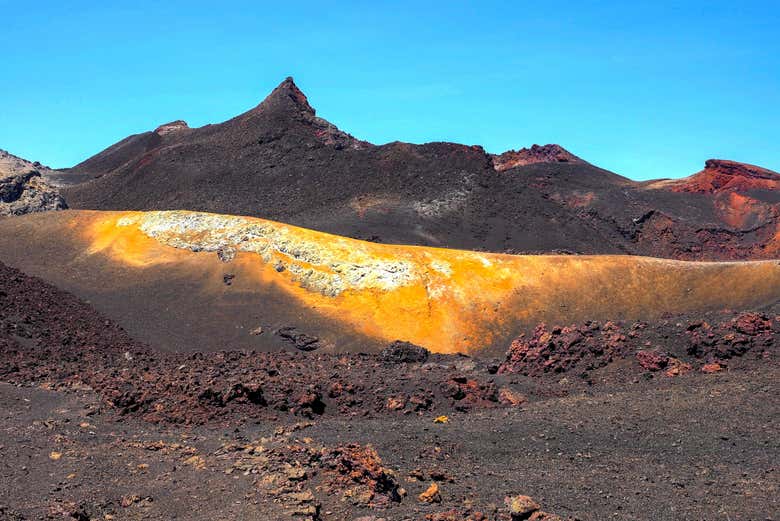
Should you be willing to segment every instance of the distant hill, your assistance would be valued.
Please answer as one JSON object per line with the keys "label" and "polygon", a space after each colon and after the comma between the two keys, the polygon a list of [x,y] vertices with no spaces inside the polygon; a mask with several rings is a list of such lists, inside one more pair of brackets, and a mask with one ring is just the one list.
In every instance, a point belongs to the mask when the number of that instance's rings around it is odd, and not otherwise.
{"label": "distant hill", "polygon": [[[358,139],[320,118],[290,77],[285,80],[258,106],[223,123],[191,129],[183,120],[161,125],[156,130],[130,136],[61,174],[66,199],[73,208],[115,210],[185,209],[261,217],[371,241],[514,252],[627,253],[686,259],[739,259],[776,257],[780,232],[780,192],[775,184],[754,184],[718,182],[718,186],[730,186],[727,197],[721,191],[681,189],[679,182],[663,181],[640,183],[596,167],[558,145],[543,145],[492,155],[481,147],[439,142],[419,145],[399,142],[376,145]],[[720,168],[722,177],[741,176],[738,168]],[[765,171],[769,179],[780,179],[776,173]]]}

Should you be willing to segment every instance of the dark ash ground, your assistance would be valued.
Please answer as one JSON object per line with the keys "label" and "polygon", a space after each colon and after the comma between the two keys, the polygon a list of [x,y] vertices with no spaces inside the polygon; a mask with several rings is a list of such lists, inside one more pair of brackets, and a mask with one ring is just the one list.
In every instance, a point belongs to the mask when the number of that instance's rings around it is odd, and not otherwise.
{"label": "dark ash ground", "polygon": [[[539,329],[514,345],[509,359],[488,360],[432,355],[425,361],[401,362],[372,355],[328,355],[294,352],[163,353],[138,343],[87,304],[37,279],[0,265],[0,399],[3,404],[0,449],[0,520],[201,519],[449,520],[512,519],[503,499],[520,494],[533,497],[549,515],[535,519],[630,520],[777,520],[780,449],[776,308],[736,317],[708,315],[706,325],[690,317],[674,317],[653,326],[610,325]],[[662,363],[664,367],[649,372],[635,355],[647,343],[663,347],[670,360],[645,359],[645,364]],[[439,502],[425,503],[417,497],[436,482]],[[718,362],[723,370],[707,375],[701,368]],[[665,375],[682,364],[692,367],[678,376]]]}

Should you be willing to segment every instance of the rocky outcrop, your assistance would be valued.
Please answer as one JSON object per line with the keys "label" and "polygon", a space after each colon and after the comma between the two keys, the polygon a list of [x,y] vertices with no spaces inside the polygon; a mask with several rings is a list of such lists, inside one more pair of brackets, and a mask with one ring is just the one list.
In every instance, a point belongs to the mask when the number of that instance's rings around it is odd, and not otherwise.
{"label": "rocky outcrop", "polygon": [[491,155],[495,170],[500,171],[504,171],[516,167],[539,163],[583,163],[583,160],[569,152],[559,145],[555,144],[539,145],[535,144],[528,148],[524,148],[517,150],[510,150],[498,155]]}
{"label": "rocky outcrop", "polygon": [[770,352],[777,342],[777,336],[780,331],[780,317],[772,317],[766,314],[758,313],[743,313],[734,318],[714,325],[701,321],[691,323],[688,328],[688,353],[698,358],[721,365],[726,365],[728,360],[751,353],[760,358],[768,357]]}
{"label": "rocky outcrop", "polygon": [[716,194],[726,192],[745,192],[755,190],[780,190],[780,174],[776,172],[757,166],[733,161],[717,159],[710,159],[705,162],[705,169],[687,178],[671,181],[665,183],[671,191],[680,192]]}
{"label": "rocky outcrop", "polygon": [[160,125],[156,128],[154,132],[161,136],[182,130],[190,129],[185,121],[181,120],[177,120],[172,122]]}
{"label": "rocky outcrop", "polygon": [[566,372],[576,367],[584,368],[589,370],[604,366],[616,358],[623,356],[627,346],[628,336],[621,327],[614,323],[585,322],[584,324],[562,327],[558,326],[550,327],[543,323],[535,328],[530,338],[520,337],[514,340],[507,351],[506,359],[498,369],[498,373],[518,373],[534,376],[550,373]]}
{"label": "rocky outcrop", "polygon": [[338,150],[347,149],[359,150],[371,147],[370,143],[360,140],[349,134],[338,129],[335,125],[324,119],[316,116],[316,110],[310,105],[306,96],[296,85],[292,77],[288,77],[266,97],[262,103],[244,116],[252,116],[256,114],[275,113],[285,117],[297,117],[304,123],[311,126],[314,134],[321,142]]}
{"label": "rocky outcrop", "polygon": [[59,210],[67,208],[65,201],[60,195],[57,189],[45,182],[39,170],[50,170],[45,166],[27,161],[0,150],[0,216],[19,215],[36,212]]}

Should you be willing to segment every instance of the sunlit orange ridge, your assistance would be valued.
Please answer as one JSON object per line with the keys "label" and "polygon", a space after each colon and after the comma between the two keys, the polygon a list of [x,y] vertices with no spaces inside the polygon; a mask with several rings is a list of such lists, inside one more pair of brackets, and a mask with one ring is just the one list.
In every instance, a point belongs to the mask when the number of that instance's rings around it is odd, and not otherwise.
{"label": "sunlit orange ridge", "polygon": [[629,256],[518,256],[424,247],[378,244],[318,232],[261,219],[183,211],[162,212],[80,212],[75,224],[91,255],[103,255],[133,270],[168,264],[195,270],[220,270],[228,261],[250,273],[259,289],[270,285],[282,290],[310,309],[358,333],[380,340],[404,339],[443,353],[475,351],[538,321],[568,322],[587,319],[650,319],[664,313],[760,305],[780,298],[780,267],[776,261],[738,262],[688,262]]}

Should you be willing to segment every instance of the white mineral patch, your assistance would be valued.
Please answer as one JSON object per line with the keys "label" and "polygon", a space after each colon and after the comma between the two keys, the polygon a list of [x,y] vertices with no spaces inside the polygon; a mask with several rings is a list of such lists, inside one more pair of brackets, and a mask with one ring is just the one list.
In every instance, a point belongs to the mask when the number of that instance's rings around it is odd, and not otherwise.
{"label": "white mineral patch", "polygon": [[379,289],[387,291],[413,283],[418,277],[412,262],[397,260],[379,260],[355,249],[350,252],[348,248],[334,249],[330,245],[307,239],[284,225],[251,220],[240,217],[191,212],[172,211],[168,212],[149,212],[140,217],[140,231],[150,237],[170,246],[196,252],[203,251],[216,252],[227,249],[258,254],[264,263],[273,261],[276,271],[288,270],[303,287],[331,297],[352,289]]}

